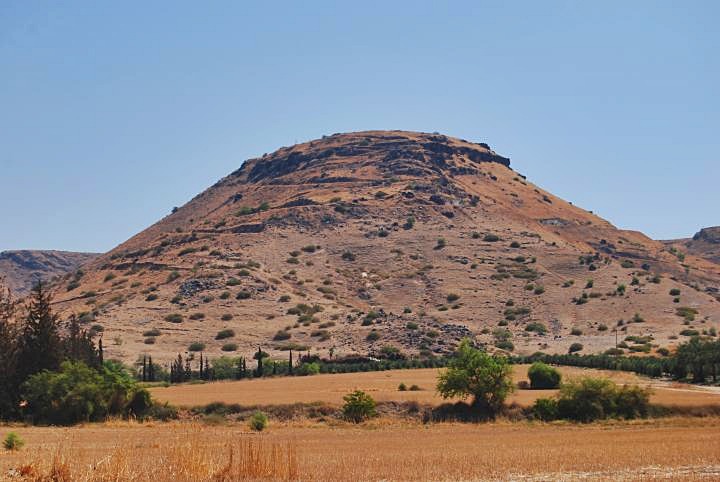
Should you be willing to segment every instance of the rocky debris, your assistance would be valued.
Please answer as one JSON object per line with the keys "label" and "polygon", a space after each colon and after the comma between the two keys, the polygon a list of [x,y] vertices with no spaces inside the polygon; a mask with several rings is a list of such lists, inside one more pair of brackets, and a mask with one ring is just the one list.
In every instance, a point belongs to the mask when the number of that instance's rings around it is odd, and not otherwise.
{"label": "rocky debris", "polygon": [[200,292],[214,289],[218,287],[214,281],[207,279],[199,279],[193,278],[185,281],[180,285],[179,290],[179,294],[184,297],[187,298],[191,297]]}
{"label": "rocky debris", "polygon": [[265,223],[253,223],[251,224],[244,224],[233,227],[230,231],[237,234],[246,233],[259,233],[265,230]]}
{"label": "rocky debris", "polygon": [[305,206],[318,205],[317,201],[303,197],[299,197],[280,206],[282,208],[296,207]]}
{"label": "rocky debris", "polygon": [[570,225],[570,222],[564,219],[558,218],[545,218],[547,219],[543,219],[539,220],[540,224],[541,224],[549,226],[555,226],[564,227]]}

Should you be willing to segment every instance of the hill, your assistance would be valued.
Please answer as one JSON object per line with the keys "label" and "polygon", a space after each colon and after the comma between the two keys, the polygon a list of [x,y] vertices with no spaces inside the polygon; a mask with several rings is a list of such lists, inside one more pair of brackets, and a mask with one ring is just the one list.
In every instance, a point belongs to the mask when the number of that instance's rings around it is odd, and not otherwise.
{"label": "hill", "polygon": [[691,238],[662,241],[670,249],[674,249],[681,253],[685,253],[705,259],[720,265],[720,226],[712,227],[703,228]]}
{"label": "hill", "polygon": [[0,252],[0,277],[4,277],[8,285],[15,295],[22,296],[28,293],[34,284],[39,280],[44,280],[48,281],[67,273],[76,271],[81,265],[95,258],[98,254],[59,251],[19,250]]}
{"label": "hill", "polygon": [[529,354],[536,351],[567,352],[573,343],[582,344],[582,352],[599,352],[615,346],[618,320],[620,341],[630,335],[626,350],[651,351],[677,343],[688,330],[708,330],[720,321],[720,302],[716,299],[720,278],[720,266],[695,255],[681,256],[639,232],[619,230],[607,221],[543,190],[510,167],[510,160],[492,151],[489,146],[441,135],[398,131],[370,131],[335,135],[289,147],[244,162],[241,167],[163,219],[89,264],[82,275],[69,275],[58,286],[57,307],[65,313],[83,311],[83,320],[103,330],[108,354],[131,362],[143,352],[165,362],[193,344],[213,356],[236,353],[247,355],[259,346],[277,356],[287,347],[309,347],[325,356],[356,353],[381,355],[389,344],[405,353],[440,354],[448,352],[465,335],[494,348]]}

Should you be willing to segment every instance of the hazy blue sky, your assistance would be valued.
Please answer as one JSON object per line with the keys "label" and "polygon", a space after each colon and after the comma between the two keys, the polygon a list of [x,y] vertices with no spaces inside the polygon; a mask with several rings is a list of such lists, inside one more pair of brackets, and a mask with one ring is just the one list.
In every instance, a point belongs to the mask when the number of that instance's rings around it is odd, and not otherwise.
{"label": "hazy blue sky", "polygon": [[720,224],[720,28],[720,1],[393,2],[94,1],[48,2],[1,0],[0,15],[0,249],[32,248],[105,251],[146,227],[238,167],[244,159],[329,133],[370,129],[431,130],[490,144],[496,151],[512,158],[513,167],[555,194],[598,213],[620,227],[637,229],[658,238],[688,236],[703,226]]}

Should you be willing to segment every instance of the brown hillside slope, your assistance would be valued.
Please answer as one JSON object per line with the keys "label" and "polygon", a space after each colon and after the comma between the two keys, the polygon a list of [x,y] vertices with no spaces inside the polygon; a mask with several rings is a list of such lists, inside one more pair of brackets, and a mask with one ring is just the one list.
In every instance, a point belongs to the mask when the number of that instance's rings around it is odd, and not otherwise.
{"label": "brown hillside slope", "polygon": [[17,251],[8,251],[0,252],[0,277],[5,278],[7,285],[16,295],[21,296],[27,294],[35,283],[39,280],[51,280],[56,277],[75,271],[83,264],[95,258],[98,254],[60,251],[21,250]]}
{"label": "brown hillside slope", "polygon": [[[720,286],[720,275],[709,263],[685,266],[662,244],[639,233],[619,230],[606,221],[539,188],[509,167],[510,162],[486,146],[435,134],[373,131],[335,135],[290,147],[253,159],[170,215],[90,264],[82,278],[68,277],[58,288],[57,306],[64,312],[88,312],[84,320],[104,326],[108,355],[131,361],[143,352],[165,361],[199,341],[212,357],[221,355],[221,346],[234,342],[243,355],[260,346],[276,355],[290,343],[307,346],[322,353],[377,353],[388,344],[407,352],[446,353],[462,336],[472,336],[482,343],[510,348],[503,338],[513,341],[515,353],[566,352],[571,343],[583,343],[585,352],[599,352],[615,345],[614,326],[622,318],[620,341],[627,335],[653,336],[652,345],[671,346],[684,328],[706,330],[720,321],[720,303],[706,289]],[[678,306],[697,309],[693,322],[677,315]],[[532,322],[544,324],[547,334],[528,331]],[[235,331],[232,337],[216,340],[216,333],[226,329]],[[161,336],[149,337],[143,334],[156,327]],[[670,289],[680,289],[680,297],[670,296]]]}

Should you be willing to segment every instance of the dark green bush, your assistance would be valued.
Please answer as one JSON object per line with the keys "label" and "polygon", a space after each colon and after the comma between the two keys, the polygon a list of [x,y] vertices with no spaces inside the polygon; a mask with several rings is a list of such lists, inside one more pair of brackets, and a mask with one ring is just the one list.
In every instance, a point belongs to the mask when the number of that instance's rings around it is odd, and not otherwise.
{"label": "dark green bush", "polygon": [[542,362],[534,362],[528,370],[528,377],[530,381],[530,387],[533,389],[552,389],[556,388],[560,385],[561,375],[559,371],[552,367]]}
{"label": "dark green bush", "polygon": [[363,391],[357,390],[343,397],[344,401],[343,410],[343,414],[345,418],[355,423],[359,423],[377,415],[376,406],[374,399]]}

